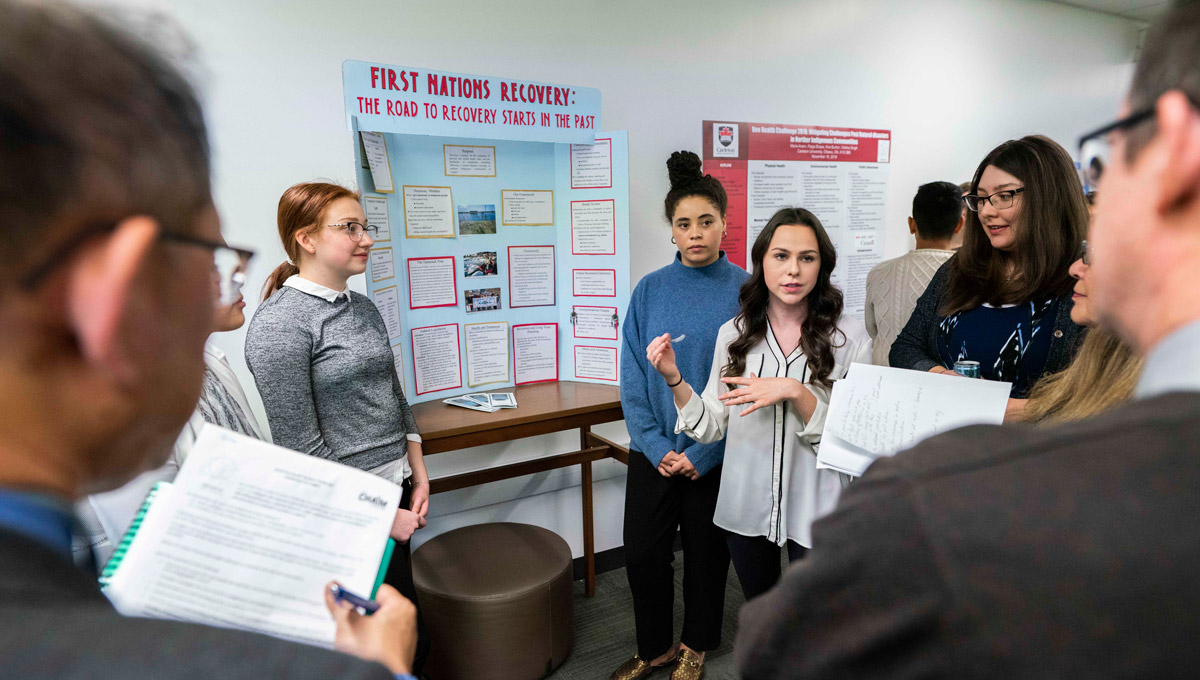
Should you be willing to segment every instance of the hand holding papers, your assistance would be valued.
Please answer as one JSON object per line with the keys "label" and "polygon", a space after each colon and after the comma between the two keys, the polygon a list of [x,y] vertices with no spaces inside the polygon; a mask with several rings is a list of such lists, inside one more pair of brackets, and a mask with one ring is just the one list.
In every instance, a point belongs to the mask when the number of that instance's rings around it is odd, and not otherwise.
{"label": "hand holding papers", "polygon": [[831,468],[853,476],[861,476],[868,466],[880,457],[892,456],[935,434],[971,424],[1001,424],[1011,388],[1011,384],[854,363],[846,378],[836,382],[833,388],[818,457],[818,467]]}

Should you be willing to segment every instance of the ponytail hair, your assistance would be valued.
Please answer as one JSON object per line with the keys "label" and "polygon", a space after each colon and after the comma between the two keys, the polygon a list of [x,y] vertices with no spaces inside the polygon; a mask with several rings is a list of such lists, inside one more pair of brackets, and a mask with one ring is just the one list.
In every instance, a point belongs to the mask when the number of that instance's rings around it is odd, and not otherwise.
{"label": "ponytail hair", "polygon": [[697,196],[707,199],[717,208],[722,219],[725,218],[728,202],[727,195],[720,181],[710,175],[703,175],[701,159],[695,153],[688,151],[675,151],[667,161],[670,189],[665,199],[664,206],[666,219],[669,223],[673,222],[675,210],[681,200],[691,196]]}
{"label": "ponytail hair", "polygon": [[279,201],[277,219],[279,235],[288,260],[280,264],[267,279],[263,289],[264,301],[280,289],[288,278],[299,273],[299,260],[302,252],[295,235],[303,232],[314,233],[322,226],[321,221],[330,203],[342,198],[351,198],[357,201],[360,197],[358,193],[338,184],[319,182],[297,183],[286,190]]}

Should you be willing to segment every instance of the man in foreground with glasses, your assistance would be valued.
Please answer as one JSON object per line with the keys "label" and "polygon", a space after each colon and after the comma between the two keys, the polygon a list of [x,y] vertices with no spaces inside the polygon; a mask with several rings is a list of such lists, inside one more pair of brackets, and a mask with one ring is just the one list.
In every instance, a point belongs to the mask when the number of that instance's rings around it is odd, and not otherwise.
{"label": "man in foreground with glasses", "polygon": [[121,486],[142,471],[160,465],[197,402],[204,370],[203,347],[214,316],[214,252],[225,252],[210,193],[209,152],[202,112],[192,88],[177,69],[147,44],[176,44],[175,36],[151,35],[145,44],[92,15],[57,4],[0,2],[0,257],[6,265],[0,269],[0,631],[0,676],[19,678],[389,678],[408,671],[413,652],[415,613],[411,604],[389,587],[379,589],[380,611],[364,618],[325,598],[337,626],[337,647],[378,663],[256,635],[166,621],[121,618],[99,590],[95,575],[76,569],[71,561],[73,499]]}
{"label": "man in foreground with glasses", "polygon": [[843,494],[836,512],[814,525],[814,550],[810,558],[787,573],[777,588],[744,608],[735,652],[744,678],[1079,677],[1194,677],[1200,660],[1200,611],[1194,597],[1200,586],[1200,533],[1187,528],[1200,503],[1200,157],[1200,2],[1177,4],[1148,32],[1127,105],[1134,115],[1100,133],[1111,150],[1104,168],[1091,238],[1090,300],[1103,323],[1148,357],[1132,402],[1097,418],[1051,428],[972,427],[939,436],[891,459],[881,460]]}

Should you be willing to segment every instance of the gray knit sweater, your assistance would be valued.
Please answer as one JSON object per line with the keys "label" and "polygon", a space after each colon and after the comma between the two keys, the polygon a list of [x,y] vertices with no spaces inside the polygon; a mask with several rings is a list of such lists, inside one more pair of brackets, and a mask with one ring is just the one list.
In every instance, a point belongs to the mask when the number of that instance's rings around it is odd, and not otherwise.
{"label": "gray knit sweater", "polygon": [[245,357],[265,406],[274,443],[304,453],[334,460],[365,471],[407,456],[407,434],[417,434],[417,425],[396,374],[388,336],[382,317],[370,299],[354,291],[331,302],[291,287],[282,287],[259,307],[247,331]]}

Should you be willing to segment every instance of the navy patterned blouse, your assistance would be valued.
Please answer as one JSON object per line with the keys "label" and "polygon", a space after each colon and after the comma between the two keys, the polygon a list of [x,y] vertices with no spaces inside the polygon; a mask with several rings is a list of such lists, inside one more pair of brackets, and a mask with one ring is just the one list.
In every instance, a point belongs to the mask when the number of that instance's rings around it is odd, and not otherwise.
{"label": "navy patterned blouse", "polygon": [[1043,374],[1059,304],[1058,297],[1006,307],[981,306],[943,318],[939,324],[937,336],[938,357],[945,367],[952,369],[957,360],[979,361],[982,379],[1014,383],[1010,395],[1015,398],[1027,397],[1034,384]]}

